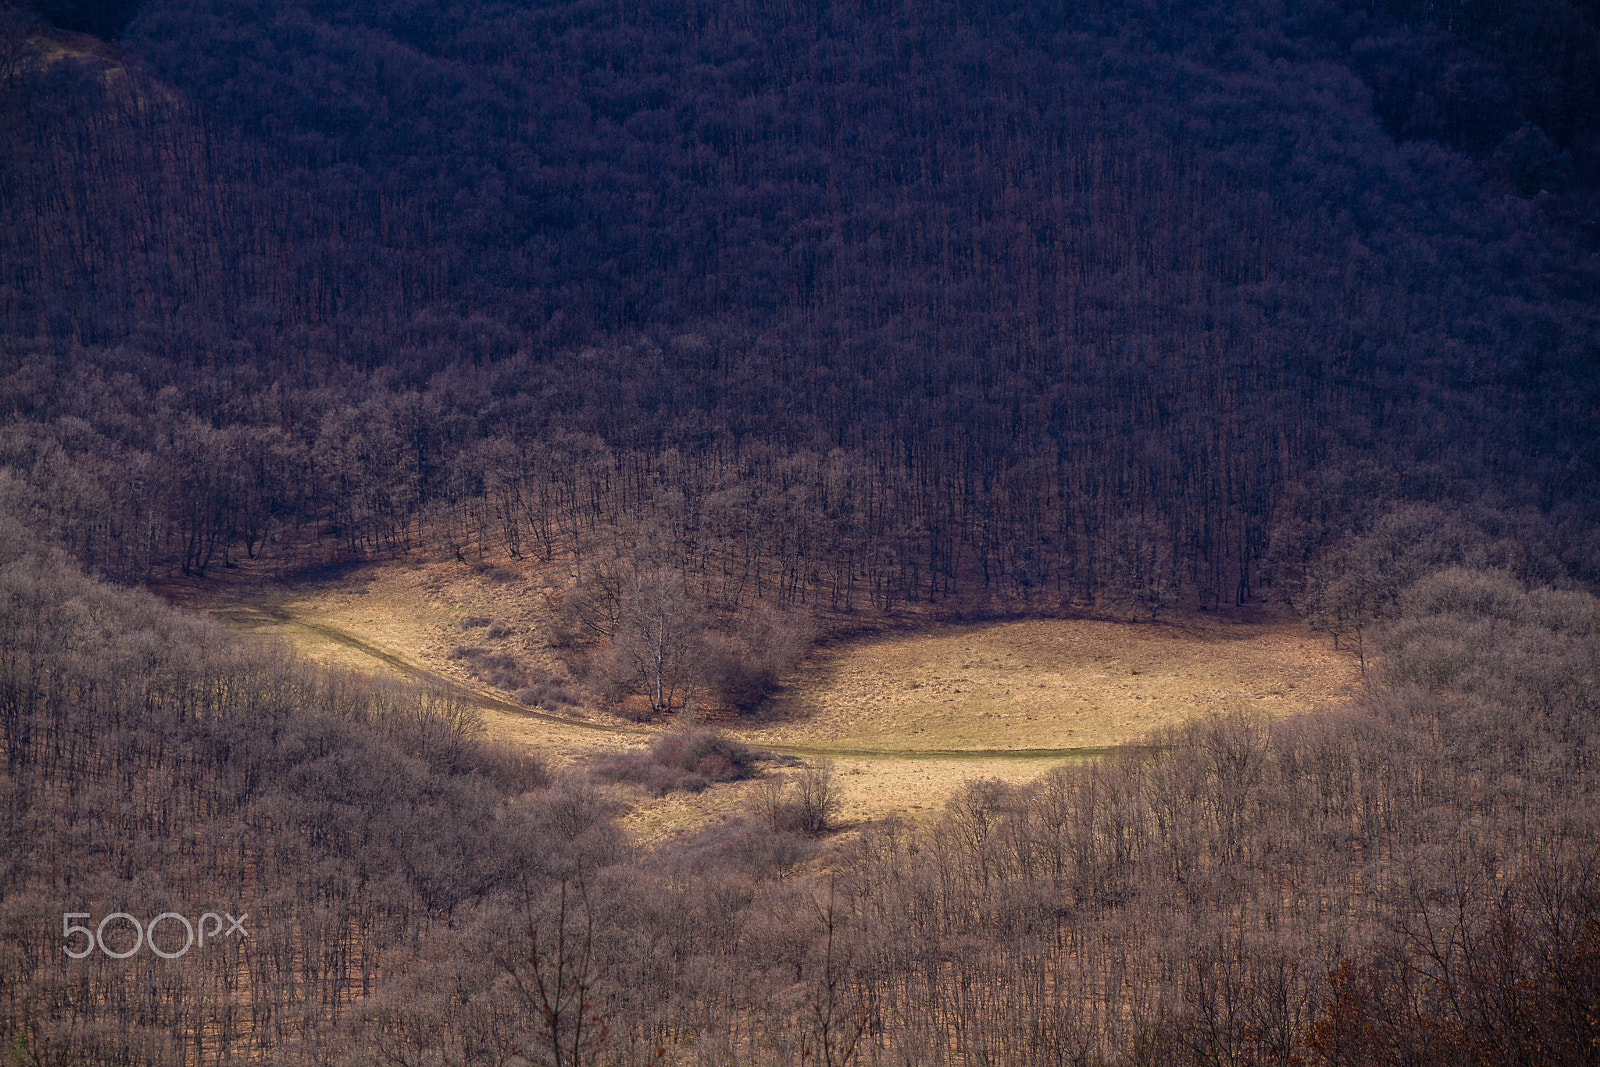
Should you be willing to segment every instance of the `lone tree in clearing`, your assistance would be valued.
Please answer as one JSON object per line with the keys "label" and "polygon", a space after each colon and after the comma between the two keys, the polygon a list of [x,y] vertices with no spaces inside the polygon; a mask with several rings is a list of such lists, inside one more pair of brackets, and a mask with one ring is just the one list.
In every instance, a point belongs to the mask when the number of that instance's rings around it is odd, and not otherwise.
{"label": "lone tree in clearing", "polygon": [[688,705],[693,687],[692,659],[704,628],[699,610],[685,591],[682,576],[674,571],[661,570],[633,576],[624,592],[614,639],[616,651],[624,668],[641,683],[656,716]]}

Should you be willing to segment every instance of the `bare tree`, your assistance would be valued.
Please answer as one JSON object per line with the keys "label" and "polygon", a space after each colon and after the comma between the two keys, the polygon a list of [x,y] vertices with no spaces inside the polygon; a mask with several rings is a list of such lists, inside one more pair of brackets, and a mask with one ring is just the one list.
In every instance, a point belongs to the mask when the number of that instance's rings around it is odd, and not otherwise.
{"label": "bare tree", "polygon": [[852,958],[847,939],[840,937],[835,908],[836,897],[834,880],[830,877],[827,903],[820,916],[823,929],[823,968],[813,981],[808,1000],[810,1026],[817,1049],[802,1049],[802,1060],[814,1057],[814,1061],[827,1067],[845,1067],[854,1059],[874,1015],[871,992],[850,973]]}
{"label": "bare tree", "polygon": [[20,7],[13,6],[9,3],[0,3],[0,88],[8,88],[25,67],[37,49],[32,39],[37,27],[34,19]]}
{"label": "bare tree", "polygon": [[799,828],[808,833],[820,833],[828,829],[841,804],[835,777],[835,765],[831,759],[820,758],[797,777],[796,815]]}
{"label": "bare tree", "polygon": [[761,823],[774,835],[784,829],[787,815],[785,795],[789,781],[787,777],[769,773],[757,781],[754,793],[754,807]]}
{"label": "bare tree", "polygon": [[659,715],[688,704],[693,691],[692,653],[698,646],[702,628],[699,610],[685,591],[682,575],[668,569],[632,576],[625,591],[615,633],[616,648],[623,665],[641,685],[651,701],[652,712]]}
{"label": "bare tree", "polygon": [[[525,885],[526,951],[518,956],[503,956],[499,963],[519,1001],[534,1013],[536,1040],[524,1052],[530,1062],[555,1067],[577,1067],[598,1062],[598,1055],[609,1038],[609,1027],[598,1012],[595,1000],[599,976],[595,958],[595,922],[586,882],[580,871],[574,880],[561,879],[554,920],[547,924],[537,919]],[[582,916],[571,914],[569,895],[574,884]]]}
{"label": "bare tree", "polygon": [[624,563],[611,554],[590,563],[587,571],[561,599],[559,606],[561,618],[573,637],[612,639],[616,634],[629,581]]}

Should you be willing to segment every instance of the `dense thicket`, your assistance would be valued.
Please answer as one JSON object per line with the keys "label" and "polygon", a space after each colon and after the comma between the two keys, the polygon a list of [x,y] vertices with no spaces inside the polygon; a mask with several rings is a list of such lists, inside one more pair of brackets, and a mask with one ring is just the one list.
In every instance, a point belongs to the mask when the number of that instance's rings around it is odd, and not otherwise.
{"label": "dense thicket", "polygon": [[[65,565],[24,549],[9,522],[0,532],[0,1025],[16,1063],[183,1063],[291,1049],[297,1058],[329,1042],[333,1029],[409,945],[496,891],[538,892],[584,855],[614,853],[620,840],[598,809],[574,822],[571,797],[549,782],[538,761],[485,745],[474,712],[446,696],[319,672],[154,602],[95,584]],[[88,913],[90,928],[117,911],[147,921],[171,911],[198,925],[204,912],[247,916],[246,931],[185,952],[177,922],[167,921],[160,946],[178,958],[167,962],[142,949],[129,959],[68,959],[84,942],[62,938],[63,914]],[[130,926],[113,923],[105,935],[111,952],[133,948]]]}
{"label": "dense thicket", "polygon": [[162,0],[130,25],[119,61],[23,63],[6,79],[0,258],[10,508],[32,513],[96,571],[125,578],[198,571],[297,534],[348,555],[416,548],[582,554],[579,535],[632,545],[648,534],[755,594],[838,607],[945,598],[1238,602],[1394,502],[1472,498],[1526,525],[1556,522],[1568,572],[1593,579],[1600,564],[1569,533],[1594,519],[1596,391],[1593,121],[1582,107],[1595,36],[1587,9],[1557,3],[1433,24],[1407,5],[982,6],[498,5],[191,4]]}

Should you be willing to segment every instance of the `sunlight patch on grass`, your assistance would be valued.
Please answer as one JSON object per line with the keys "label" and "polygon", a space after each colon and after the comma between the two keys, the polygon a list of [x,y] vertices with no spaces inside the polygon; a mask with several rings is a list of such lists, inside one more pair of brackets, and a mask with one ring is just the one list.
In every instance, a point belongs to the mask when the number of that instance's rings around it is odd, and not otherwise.
{"label": "sunlight patch on grass", "polygon": [[1304,710],[1345,697],[1359,679],[1355,663],[1295,623],[1153,625],[1085,620],[1029,620],[958,628],[851,643],[819,651],[787,682],[771,706],[770,723],[740,732],[750,743],[910,753],[958,750],[1068,750],[1106,748],[1137,741],[1152,730],[1226,708],[1242,707],[1272,715]]}
{"label": "sunlight patch on grass", "polygon": [[[1242,623],[1202,619],[1156,625],[1087,620],[1044,619],[953,627],[845,642],[817,649],[792,673],[759,719],[714,723],[754,747],[837,763],[844,825],[897,815],[917,820],[935,815],[947,797],[972,777],[1025,782],[1068,760],[1091,758],[1140,741],[1155,729],[1235,706],[1279,716],[1346,698],[1360,679],[1355,662],[1296,622]],[[512,652],[532,670],[562,671],[544,631],[546,585],[535,572],[519,582],[476,575],[457,563],[371,566],[315,582],[266,587],[209,608],[236,629],[276,637],[321,663],[457,687],[474,696],[490,737],[536,751],[556,768],[586,765],[603,753],[647,742],[667,727],[633,725],[595,706],[576,706],[553,713],[521,707],[510,694],[483,684],[452,651],[465,640],[490,640],[482,619],[509,620],[493,647]],[[738,810],[749,802],[750,783],[730,783],[690,796],[628,796],[623,824],[640,840],[653,840]]]}

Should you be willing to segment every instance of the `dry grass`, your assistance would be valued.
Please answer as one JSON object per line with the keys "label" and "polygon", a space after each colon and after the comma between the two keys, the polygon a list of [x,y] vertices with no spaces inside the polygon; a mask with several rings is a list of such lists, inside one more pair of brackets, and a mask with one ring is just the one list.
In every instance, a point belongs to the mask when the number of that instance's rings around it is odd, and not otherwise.
{"label": "dry grass", "polygon": [[[898,814],[914,819],[937,811],[961,782],[977,776],[1026,781],[1066,759],[1138,740],[1156,728],[1216,710],[1239,706],[1274,715],[1312,708],[1345,696],[1358,680],[1354,662],[1297,623],[1200,621],[1154,625],[1085,620],[1032,620],[926,630],[919,633],[846,642],[815,651],[788,679],[759,722],[722,724],[750,745],[836,759],[845,824]],[[377,566],[305,582],[231,591],[221,600],[185,595],[190,605],[209,608],[238,628],[279,636],[318,661],[370,672],[430,679],[473,691],[491,736],[533,749],[558,767],[647,740],[662,728],[639,728],[589,703],[558,714],[531,712],[479,680],[450,651],[463,642],[462,620],[489,618],[505,623],[493,644],[537,672],[560,678],[567,673],[546,641],[550,621],[540,574],[478,573],[456,562]],[[642,841],[690,828],[747,803],[752,785],[732,782],[695,795],[635,796],[624,824]]]}
{"label": "dry grass", "polygon": [[815,654],[772,704],[775,722],[744,733],[755,744],[889,750],[910,753],[950,750],[1039,750],[1110,747],[1136,741],[1153,729],[1226,708],[1244,707],[1272,715],[1307,709],[1345,695],[1357,679],[1352,661],[1296,623],[1150,625],[1084,620],[1032,620],[957,628],[850,644]]}
{"label": "dry grass", "polygon": [[562,676],[565,670],[539,634],[544,587],[535,580],[507,581],[500,575],[485,577],[456,564],[375,566],[319,579],[233,592],[220,604],[190,595],[173,598],[207,610],[237,629],[284,640],[301,653],[325,665],[370,673],[448,684],[471,692],[480,709],[489,738],[531,747],[558,769],[644,732],[621,719],[581,706],[559,716],[521,707],[510,692],[494,690],[473,677],[465,663],[450,653],[464,642],[485,640],[485,629],[463,632],[461,620],[481,616],[511,623],[511,633],[492,642],[537,672]]}

